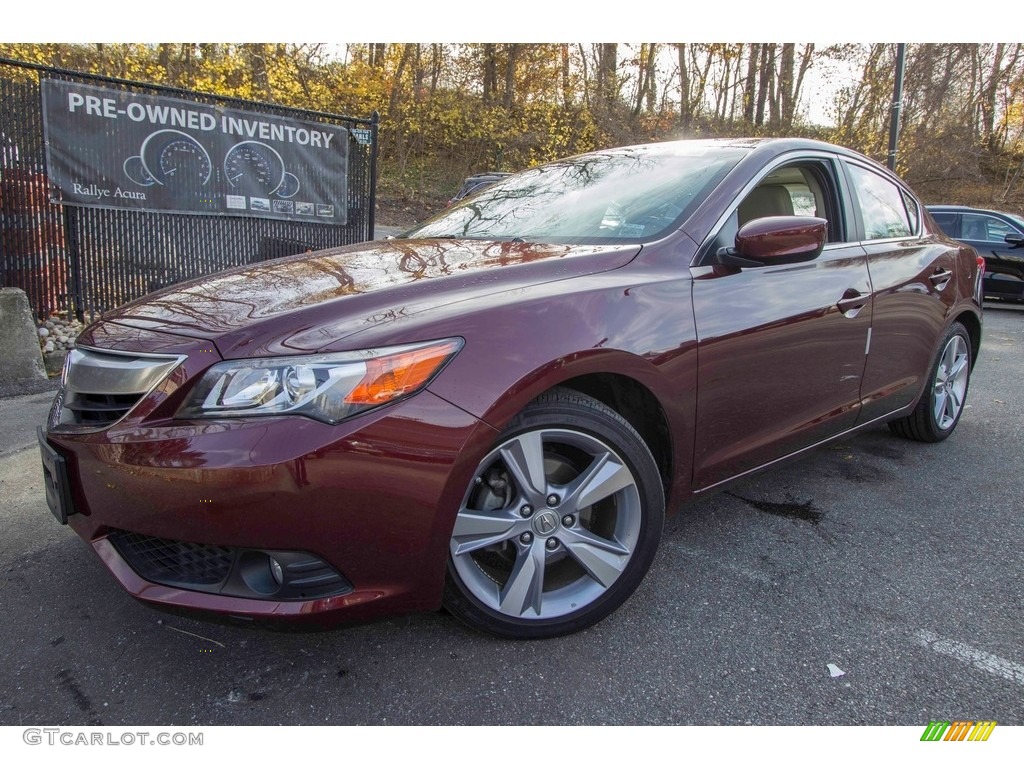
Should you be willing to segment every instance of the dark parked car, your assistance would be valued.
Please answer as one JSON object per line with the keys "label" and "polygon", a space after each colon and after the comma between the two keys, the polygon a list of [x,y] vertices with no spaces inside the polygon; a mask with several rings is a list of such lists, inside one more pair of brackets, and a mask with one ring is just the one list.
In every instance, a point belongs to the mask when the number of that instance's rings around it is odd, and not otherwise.
{"label": "dark parked car", "polygon": [[985,260],[983,292],[986,297],[1024,301],[1024,218],[1004,212],[949,205],[926,206],[936,222],[949,237],[963,242],[975,248]]}
{"label": "dark parked car", "polygon": [[249,618],[361,620],[444,605],[468,624],[503,636],[529,638],[571,633],[607,616],[637,588],[656,552],[666,510],[832,439],[884,422],[905,438],[937,442],[951,435],[960,419],[981,336],[979,257],[937,231],[908,187],[878,164],[836,146],[801,140],[725,140],[626,147],[574,157],[511,176],[395,239],[280,259],[181,284],[120,308],[85,330],[72,354],[41,442],[50,508],[86,540],[128,592],[147,602]]}
{"label": "dark parked car", "polygon": [[500,172],[487,172],[472,175],[466,178],[463,182],[461,187],[449,201],[448,206],[450,206],[472,194],[482,190],[491,185],[511,175],[510,173]]}

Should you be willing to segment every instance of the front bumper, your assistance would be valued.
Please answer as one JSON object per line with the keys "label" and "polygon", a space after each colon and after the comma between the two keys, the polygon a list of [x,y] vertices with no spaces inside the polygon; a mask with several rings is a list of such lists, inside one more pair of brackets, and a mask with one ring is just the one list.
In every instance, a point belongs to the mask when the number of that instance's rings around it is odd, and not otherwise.
{"label": "front bumper", "polygon": [[[197,373],[193,369],[155,389],[124,418],[105,430],[85,432],[59,424],[59,395],[43,440],[65,459],[70,497],[68,524],[89,543],[124,588],[138,599],[160,605],[248,618],[310,620],[320,623],[364,620],[440,606],[448,544],[455,517],[478,460],[490,448],[495,430],[429,391],[334,426],[298,416],[179,422],[172,417],[179,387]],[[114,544],[121,532],[232,549],[308,553],[332,566],[348,583],[343,594],[309,599],[254,599],[147,580]]]}

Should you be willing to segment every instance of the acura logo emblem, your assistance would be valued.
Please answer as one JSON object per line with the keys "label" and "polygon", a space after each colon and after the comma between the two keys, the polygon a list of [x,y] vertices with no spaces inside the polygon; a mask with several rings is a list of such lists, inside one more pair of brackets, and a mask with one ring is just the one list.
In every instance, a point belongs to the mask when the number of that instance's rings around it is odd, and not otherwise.
{"label": "acura logo emblem", "polygon": [[555,531],[558,525],[558,517],[554,512],[548,511],[544,511],[535,517],[533,523],[536,532],[540,535],[548,535]]}

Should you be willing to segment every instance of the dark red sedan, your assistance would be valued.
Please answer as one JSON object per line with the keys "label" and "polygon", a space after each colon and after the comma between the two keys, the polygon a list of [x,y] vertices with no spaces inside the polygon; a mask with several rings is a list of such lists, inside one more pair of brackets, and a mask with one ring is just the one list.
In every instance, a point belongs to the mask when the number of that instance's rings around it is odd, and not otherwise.
{"label": "dark red sedan", "polygon": [[576,631],[606,617],[634,591],[653,560],[667,509],[830,440],[885,421],[902,437],[937,442],[955,431],[981,338],[979,257],[941,233],[913,193],[887,170],[852,151],[804,140],[725,140],[626,147],[574,157],[513,175],[396,239],[266,262],[166,289],[109,314],[86,330],[72,354],[41,442],[50,508],[82,536],[130,593],[147,602],[246,618],[359,620],[443,606],[471,625],[507,637],[547,637]]}

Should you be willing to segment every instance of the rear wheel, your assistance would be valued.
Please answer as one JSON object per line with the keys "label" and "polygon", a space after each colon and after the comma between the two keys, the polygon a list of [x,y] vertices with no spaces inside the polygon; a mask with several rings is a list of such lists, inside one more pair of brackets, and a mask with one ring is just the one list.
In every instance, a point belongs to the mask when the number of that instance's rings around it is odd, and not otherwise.
{"label": "rear wheel", "polygon": [[656,465],[647,446],[627,421],[598,401],[571,390],[559,389],[543,395],[527,407],[500,437],[493,449],[480,463],[458,513],[451,540],[445,607],[471,626],[507,638],[538,638],[564,635],[592,625],[612,612],[636,589],[650,565],[659,542],[664,518],[664,495]]}
{"label": "rear wheel", "polygon": [[972,365],[970,341],[966,328],[958,322],[952,325],[940,345],[938,357],[932,367],[928,384],[912,414],[889,423],[891,431],[903,437],[924,442],[936,442],[946,439],[955,429],[962,414],[967,393]]}

